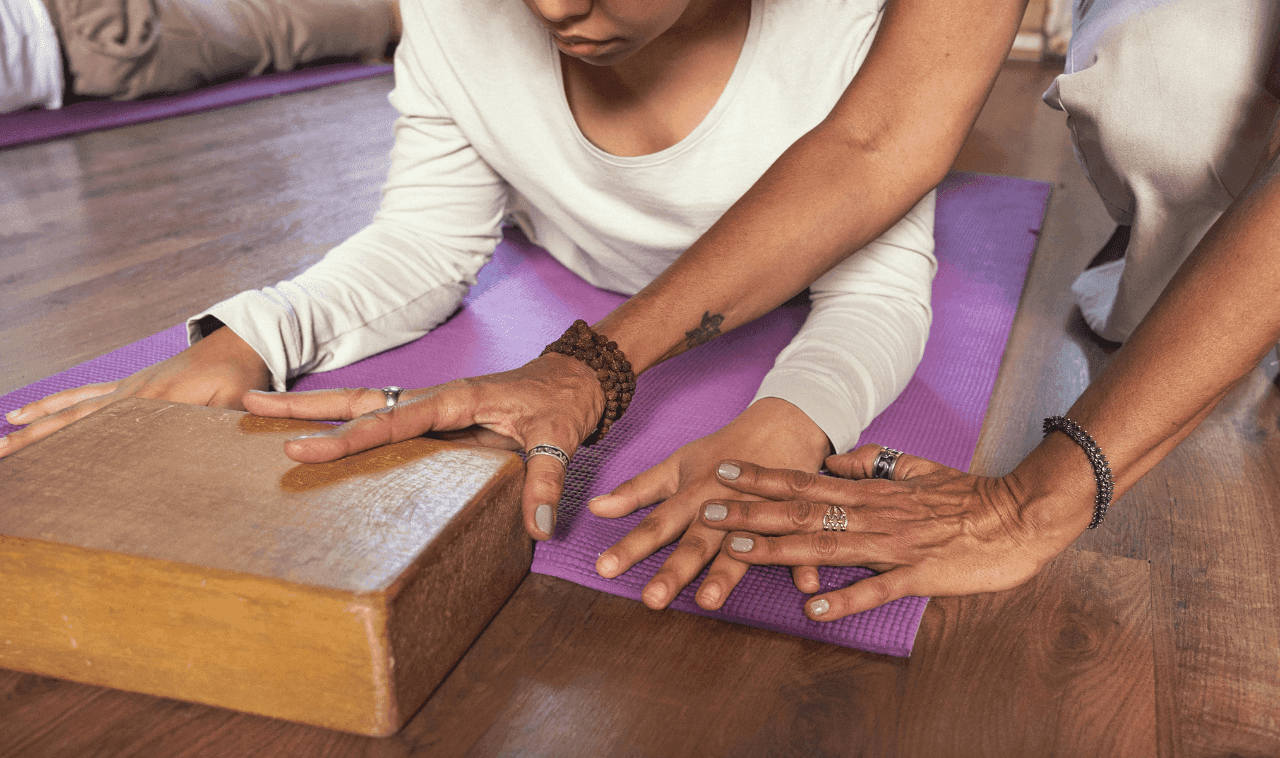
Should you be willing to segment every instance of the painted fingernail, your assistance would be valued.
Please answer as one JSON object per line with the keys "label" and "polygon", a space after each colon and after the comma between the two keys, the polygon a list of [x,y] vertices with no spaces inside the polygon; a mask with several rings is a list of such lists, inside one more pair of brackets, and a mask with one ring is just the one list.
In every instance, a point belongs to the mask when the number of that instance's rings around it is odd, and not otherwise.
{"label": "painted fingernail", "polygon": [[19,419],[23,416],[21,409],[16,409],[7,413],[5,417],[7,422],[11,424],[16,424],[20,423]]}
{"label": "painted fingernail", "polygon": [[700,589],[699,593],[702,599],[705,604],[714,606],[718,604],[722,596],[720,586],[713,584],[708,585],[704,584]]}
{"label": "painted fingernail", "polygon": [[535,523],[538,529],[549,536],[553,535],[554,525],[554,510],[552,506],[548,504],[540,504],[535,511]]}
{"label": "painted fingernail", "polygon": [[597,566],[597,571],[602,575],[606,575],[610,578],[617,573],[618,561],[616,557],[611,555],[604,555],[599,558]]}
{"label": "painted fingernail", "polygon": [[742,553],[751,551],[754,546],[754,540],[746,537],[736,537],[731,540],[731,549],[736,552]]}
{"label": "painted fingernail", "polygon": [[830,605],[828,601],[824,599],[820,599],[812,602],[810,605],[810,610],[813,615],[822,615],[828,612],[830,608]]}
{"label": "painted fingernail", "polygon": [[722,521],[727,517],[728,513],[727,507],[718,503],[708,503],[704,509],[704,516],[706,520],[715,522]]}
{"label": "painted fingernail", "polygon": [[734,480],[739,477],[741,472],[740,467],[732,463],[725,462],[720,464],[717,470],[718,475],[723,479]]}

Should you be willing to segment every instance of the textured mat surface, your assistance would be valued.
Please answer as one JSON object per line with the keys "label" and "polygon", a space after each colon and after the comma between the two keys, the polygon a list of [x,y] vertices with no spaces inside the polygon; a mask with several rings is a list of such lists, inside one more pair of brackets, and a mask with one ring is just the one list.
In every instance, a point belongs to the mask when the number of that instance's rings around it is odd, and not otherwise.
{"label": "textured mat surface", "polygon": [[368,65],[357,63],[338,63],[286,72],[277,72],[206,87],[184,93],[134,101],[83,101],[55,110],[33,110],[0,115],[0,148],[98,130],[118,127],[233,105],[253,100],[390,73],[391,65]]}
{"label": "textured mat surface", "polygon": [[[934,286],[934,321],[924,359],[902,396],[868,427],[861,441],[889,445],[965,470],[971,461],[1049,195],[1049,185],[1028,180],[952,173],[940,188],[935,232],[939,270]],[[648,509],[618,520],[599,519],[587,511],[584,502],[659,462],[684,443],[716,430],[744,408],[777,354],[803,322],[807,308],[787,305],[702,347],[664,363],[640,378],[633,406],[602,443],[579,452],[573,463],[559,515],[557,539],[538,544],[532,570],[633,599],[674,547],[664,549],[614,580],[601,579],[593,570],[595,558],[639,521]],[[596,321],[623,300],[622,296],[593,288],[517,236],[502,243],[458,314],[423,339],[332,372],[302,377],[294,390],[350,386],[425,386],[460,377],[507,369],[530,360],[574,318]],[[811,622],[801,612],[805,596],[795,589],[785,568],[754,567],[719,612],[703,612],[692,600],[696,582],[672,603],[673,608],[880,653],[908,656],[927,598],[906,598],[869,612],[830,623]],[[61,389],[119,378],[185,348],[185,328],[179,325],[0,398],[0,413]],[[856,567],[820,570],[824,590],[847,585],[870,574]],[[0,419],[0,434],[14,430]]]}

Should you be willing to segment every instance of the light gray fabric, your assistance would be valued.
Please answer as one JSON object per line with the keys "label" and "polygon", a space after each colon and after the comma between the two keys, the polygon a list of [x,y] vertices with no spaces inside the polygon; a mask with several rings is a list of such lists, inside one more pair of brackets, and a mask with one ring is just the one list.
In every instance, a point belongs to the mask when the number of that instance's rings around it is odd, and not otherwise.
{"label": "light gray fabric", "polygon": [[1079,160],[1116,223],[1133,225],[1124,262],[1084,272],[1073,288],[1087,323],[1103,338],[1120,342],[1130,335],[1201,237],[1244,187],[1260,155],[1277,103],[1264,86],[1276,38],[1276,3],[1272,0],[1085,0],[1079,3],[1066,69],[1043,96],[1048,104],[1066,112]]}

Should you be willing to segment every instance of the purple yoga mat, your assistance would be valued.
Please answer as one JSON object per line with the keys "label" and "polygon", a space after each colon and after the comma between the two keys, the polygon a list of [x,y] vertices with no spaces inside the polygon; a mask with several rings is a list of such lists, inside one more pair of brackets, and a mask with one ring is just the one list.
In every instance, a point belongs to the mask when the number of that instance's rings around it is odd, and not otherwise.
{"label": "purple yoga mat", "polygon": [[[939,269],[934,286],[934,321],[923,361],[904,393],[865,432],[861,441],[882,443],[962,469],[969,465],[1001,360],[1049,192],[1049,185],[1028,180],[954,173],[940,186],[935,231]],[[787,305],[702,347],[664,363],[640,378],[634,403],[605,440],[575,456],[560,509],[557,538],[537,545],[532,569],[633,600],[674,547],[666,548],[614,580],[604,580],[594,573],[594,559],[635,525],[649,509],[613,521],[593,516],[583,504],[662,460],[686,442],[716,430],[744,408],[780,350],[796,332],[807,312],[806,306]],[[422,339],[338,370],[300,378],[294,390],[355,386],[426,386],[455,378],[511,368],[532,359],[575,318],[597,321],[624,299],[589,285],[515,234],[501,244],[457,315]],[[672,603],[672,608],[899,657],[909,655],[927,598],[906,598],[866,613],[829,623],[810,622],[801,612],[805,596],[795,589],[785,567],[753,567],[719,612],[702,611],[692,600],[697,581]],[[185,328],[179,325],[0,398],[0,413],[64,388],[119,378],[185,347]],[[859,568],[821,568],[823,590],[847,585],[871,573]],[[0,420],[0,434],[15,429]]]}
{"label": "purple yoga mat", "polygon": [[56,110],[32,110],[0,115],[0,148],[98,130],[118,127],[243,103],[248,101],[390,73],[392,65],[369,65],[358,63],[338,63],[284,72],[276,72],[206,87],[179,94],[135,101],[100,100],[79,102]]}

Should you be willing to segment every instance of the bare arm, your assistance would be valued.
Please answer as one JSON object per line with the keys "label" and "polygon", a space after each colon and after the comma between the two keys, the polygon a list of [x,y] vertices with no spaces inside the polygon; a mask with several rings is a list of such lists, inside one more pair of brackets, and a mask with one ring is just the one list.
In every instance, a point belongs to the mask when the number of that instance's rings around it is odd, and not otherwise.
{"label": "bare arm", "polygon": [[1025,0],[983,0],[961,4],[934,0],[891,0],[864,64],[828,118],[784,153],[754,186],[661,276],[596,326],[616,341],[639,371],[762,315],[794,295],[834,265],[887,230],[945,176],[978,115],[1017,32]]}
{"label": "bare arm", "polygon": [[[1129,489],[1190,433],[1228,391],[1255,366],[1280,338],[1280,174],[1280,125],[1273,124],[1270,146],[1246,189],[1203,238],[1110,365],[1074,404],[1067,415],[1089,431],[1108,457],[1115,478],[1116,498]],[[1083,455],[1063,434],[1048,437],[1013,473],[1013,480],[1031,502],[1043,503],[1047,513],[1056,519],[1063,508],[1072,510],[1087,523],[1089,504],[1068,506],[1082,496],[1064,493],[1066,481],[1083,482],[1083,500],[1092,499],[1092,471]]]}
{"label": "bare arm", "polygon": [[[792,565],[863,565],[884,572],[845,589],[812,598],[806,607],[811,618],[830,621],[906,595],[961,595],[1009,588],[1022,583],[1079,536],[1090,522],[1096,489],[1092,467],[1083,451],[1066,434],[1052,433],[1005,477],[974,477],[916,457],[902,456],[892,483],[869,479],[878,447],[869,446],[827,460],[828,469],[846,480],[764,469],[743,463],[741,476],[725,484],[745,494],[778,500],[767,506],[725,502],[728,515],[712,522],[721,529],[740,530],[741,540],[725,541],[745,548],[727,553],[738,561]],[[1118,498],[1176,446],[1280,339],[1280,137],[1274,124],[1270,146],[1248,186],[1199,243],[1126,344],[1066,414],[1091,434],[1109,459]],[[850,532],[832,536],[821,533],[822,508],[812,508],[814,502],[842,505],[849,510]],[[716,575],[716,566],[705,583],[732,584],[735,574]]]}

